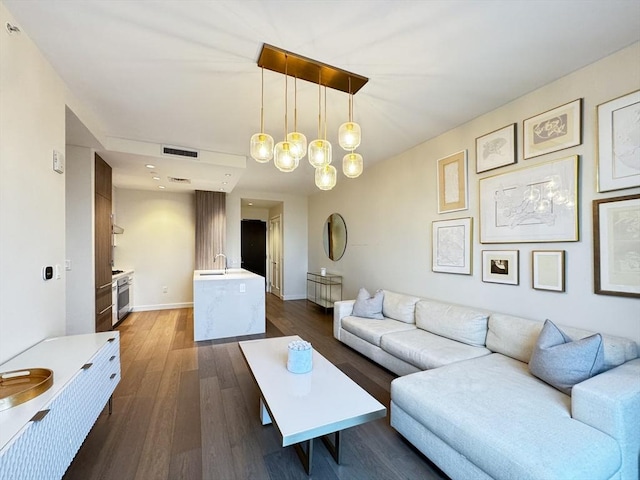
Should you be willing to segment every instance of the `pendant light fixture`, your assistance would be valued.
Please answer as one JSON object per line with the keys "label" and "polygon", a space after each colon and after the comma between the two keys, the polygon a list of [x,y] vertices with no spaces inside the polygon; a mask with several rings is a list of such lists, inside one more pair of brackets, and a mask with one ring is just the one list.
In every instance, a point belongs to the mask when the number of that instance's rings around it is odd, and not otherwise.
{"label": "pendant light fixture", "polygon": [[351,88],[351,77],[349,77],[349,121],[342,124],[339,128],[338,136],[340,145],[344,150],[351,151],[355,150],[361,144],[361,129],[359,125],[353,121],[353,94]]}
{"label": "pendant light fixture", "polygon": [[344,175],[350,178],[356,178],[362,174],[363,170],[363,157],[358,153],[352,151],[352,152],[346,154],[343,158],[343,171]]}
{"label": "pendant light fixture", "polygon": [[289,133],[287,136],[287,140],[291,145],[291,149],[294,156],[298,160],[302,159],[307,153],[307,141],[306,136],[298,131],[297,126],[297,75],[294,79],[294,132]]}
{"label": "pendant light fixture", "polygon": [[332,161],[332,148],[331,143],[326,140],[326,86],[325,89],[325,107],[324,118],[325,122],[324,137],[322,134],[321,96],[322,84],[321,71],[319,71],[318,88],[319,86],[318,95],[318,138],[309,144],[308,152],[310,164],[316,168],[322,167],[331,163]]}
{"label": "pendant light fixture", "polygon": [[294,153],[292,145],[288,140],[288,127],[287,123],[288,107],[288,77],[286,64],[287,60],[287,56],[285,54],[285,104],[284,127],[284,140],[276,144],[274,150],[274,164],[281,172],[291,172],[297,168],[299,164],[299,160]]}
{"label": "pendant light fixture", "polygon": [[257,133],[252,136],[250,142],[250,153],[252,158],[261,163],[266,163],[270,161],[273,156],[274,148],[274,141],[272,137],[264,132],[264,66],[261,69],[261,100],[260,123],[260,133]]}
{"label": "pendant light fixture", "polygon": [[336,169],[333,165],[327,164],[321,167],[316,168],[315,175],[315,183],[318,188],[322,190],[330,190],[336,185],[337,173]]}

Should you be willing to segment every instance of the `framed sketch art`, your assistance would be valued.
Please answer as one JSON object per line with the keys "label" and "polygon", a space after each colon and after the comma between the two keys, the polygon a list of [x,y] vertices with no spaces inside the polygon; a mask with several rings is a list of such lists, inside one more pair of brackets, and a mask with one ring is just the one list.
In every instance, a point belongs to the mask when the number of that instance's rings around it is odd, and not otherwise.
{"label": "framed sketch art", "polygon": [[466,210],[468,206],[467,173],[467,151],[464,150],[440,159],[437,162],[437,184],[438,206],[438,213],[447,213],[462,210]]}
{"label": "framed sketch art", "polygon": [[597,200],[593,201],[594,262],[594,289],[596,294],[611,295],[631,297],[640,297],[640,194],[631,195]]}
{"label": "framed sketch art", "polygon": [[539,290],[547,290],[561,292],[565,291],[564,268],[565,250],[534,250],[532,253],[532,288]]}
{"label": "framed sketch art", "polygon": [[524,158],[527,159],[582,144],[581,112],[582,98],[553,109],[523,121]]}
{"label": "framed sketch art", "polygon": [[514,123],[476,139],[476,174],[500,167],[516,163],[516,124]]}
{"label": "framed sketch art", "polygon": [[472,248],[472,217],[467,217],[453,220],[435,221],[432,224],[432,271],[439,272],[470,275],[472,262],[471,256]]}
{"label": "framed sketch art", "polygon": [[482,250],[482,280],[483,282],[519,285],[519,250]]}
{"label": "framed sketch art", "polygon": [[603,192],[640,186],[640,90],[597,106],[598,130],[598,191]]}
{"label": "framed sketch art", "polygon": [[479,183],[480,199],[480,243],[556,242],[565,241],[578,241],[578,185],[577,181],[578,169],[578,156],[573,156],[562,159],[544,163],[510,172],[480,179]]}

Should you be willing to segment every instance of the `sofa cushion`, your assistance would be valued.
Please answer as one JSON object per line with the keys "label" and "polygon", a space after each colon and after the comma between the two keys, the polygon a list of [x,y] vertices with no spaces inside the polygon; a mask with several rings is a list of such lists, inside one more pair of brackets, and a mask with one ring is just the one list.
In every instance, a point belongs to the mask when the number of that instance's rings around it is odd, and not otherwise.
{"label": "sofa cushion", "polygon": [[355,301],[353,308],[353,315],[359,317],[377,319],[383,319],[382,308],[384,293],[382,290],[377,290],[373,296],[364,288],[360,288],[359,292]]}
{"label": "sofa cushion", "polygon": [[342,319],[342,328],[347,331],[378,347],[380,346],[382,336],[389,333],[407,330],[412,330],[416,329],[415,325],[405,323],[390,319],[376,320],[353,316],[349,316]]}
{"label": "sofa cushion", "polygon": [[[538,337],[543,326],[543,322],[513,316],[499,313],[492,313],[489,319],[486,346],[493,352],[500,353],[524,362],[529,362]],[[627,338],[608,335],[602,335],[604,356],[604,369],[607,370],[638,357],[637,343]],[[561,326],[567,335],[574,339],[580,339],[594,334],[596,332]]]}
{"label": "sofa cushion", "polygon": [[[498,479],[564,479],[611,478],[621,466],[619,445],[612,437],[571,417],[571,398],[530,374],[527,364],[499,354],[492,354],[397,378],[391,384],[391,401],[491,477]],[[395,416],[392,403],[391,417]]]}
{"label": "sofa cushion", "polygon": [[384,293],[383,307],[382,312],[384,316],[389,318],[407,323],[415,324],[415,305],[421,299],[418,297],[406,295],[385,290]]}
{"label": "sofa cushion", "polygon": [[563,392],[570,395],[573,386],[599,373],[603,368],[603,353],[602,338],[599,333],[579,340],[573,341],[550,320],[546,320],[534,348],[529,367],[532,374]]}
{"label": "sofa cushion", "polygon": [[439,336],[418,328],[418,329],[385,334],[381,339],[380,347],[387,352],[421,369],[431,369],[459,361],[486,355],[491,353],[488,349],[481,347],[475,347]]}
{"label": "sofa cushion", "polygon": [[485,346],[489,313],[466,307],[429,300],[421,300],[416,305],[416,327],[472,346]]}

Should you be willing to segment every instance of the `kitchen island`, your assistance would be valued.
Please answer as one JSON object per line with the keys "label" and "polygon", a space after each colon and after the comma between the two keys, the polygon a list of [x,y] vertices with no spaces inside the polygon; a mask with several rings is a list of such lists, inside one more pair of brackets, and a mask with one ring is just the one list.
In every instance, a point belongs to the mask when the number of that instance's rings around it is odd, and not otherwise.
{"label": "kitchen island", "polygon": [[265,333],[266,327],[265,304],[265,281],[263,277],[243,269],[228,269],[227,271],[221,270],[195,270],[193,279],[194,311],[194,340],[199,341]]}

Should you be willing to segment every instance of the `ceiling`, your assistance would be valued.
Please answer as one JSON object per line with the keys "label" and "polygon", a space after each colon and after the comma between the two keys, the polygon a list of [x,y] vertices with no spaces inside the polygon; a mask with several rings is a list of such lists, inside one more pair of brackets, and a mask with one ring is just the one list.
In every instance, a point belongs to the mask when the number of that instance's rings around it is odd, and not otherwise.
{"label": "ceiling", "polygon": [[[188,1],[2,0],[20,27],[38,46],[74,94],[102,123],[104,139],[99,153],[113,166],[116,187],[154,189],[162,182],[167,191],[240,189],[244,191],[309,195],[320,191],[314,186],[313,169],[305,158],[294,173],[280,173],[273,164],[259,164],[249,157],[249,139],[260,127],[260,70],[255,64],[264,42],[369,78],[369,82],[354,96],[354,119],[362,126],[363,140],[358,150],[365,158],[365,168],[395,155],[640,40],[640,3],[636,0],[583,0],[347,1],[343,0],[251,1]],[[278,142],[284,133],[284,76],[265,70],[265,128]],[[348,117],[348,95],[330,89],[327,94],[327,137],[334,145],[333,162],[338,168],[338,183],[359,181],[341,175],[342,152],[337,143],[337,129]],[[298,128],[310,140],[317,137],[318,87],[298,80]],[[67,111],[68,143],[95,146],[95,141],[71,111]],[[205,162],[160,155],[161,144],[203,151]],[[292,123],[293,83],[289,82],[290,128]],[[191,184],[168,182],[167,177],[191,179]],[[144,164],[155,164],[154,175]]]}

